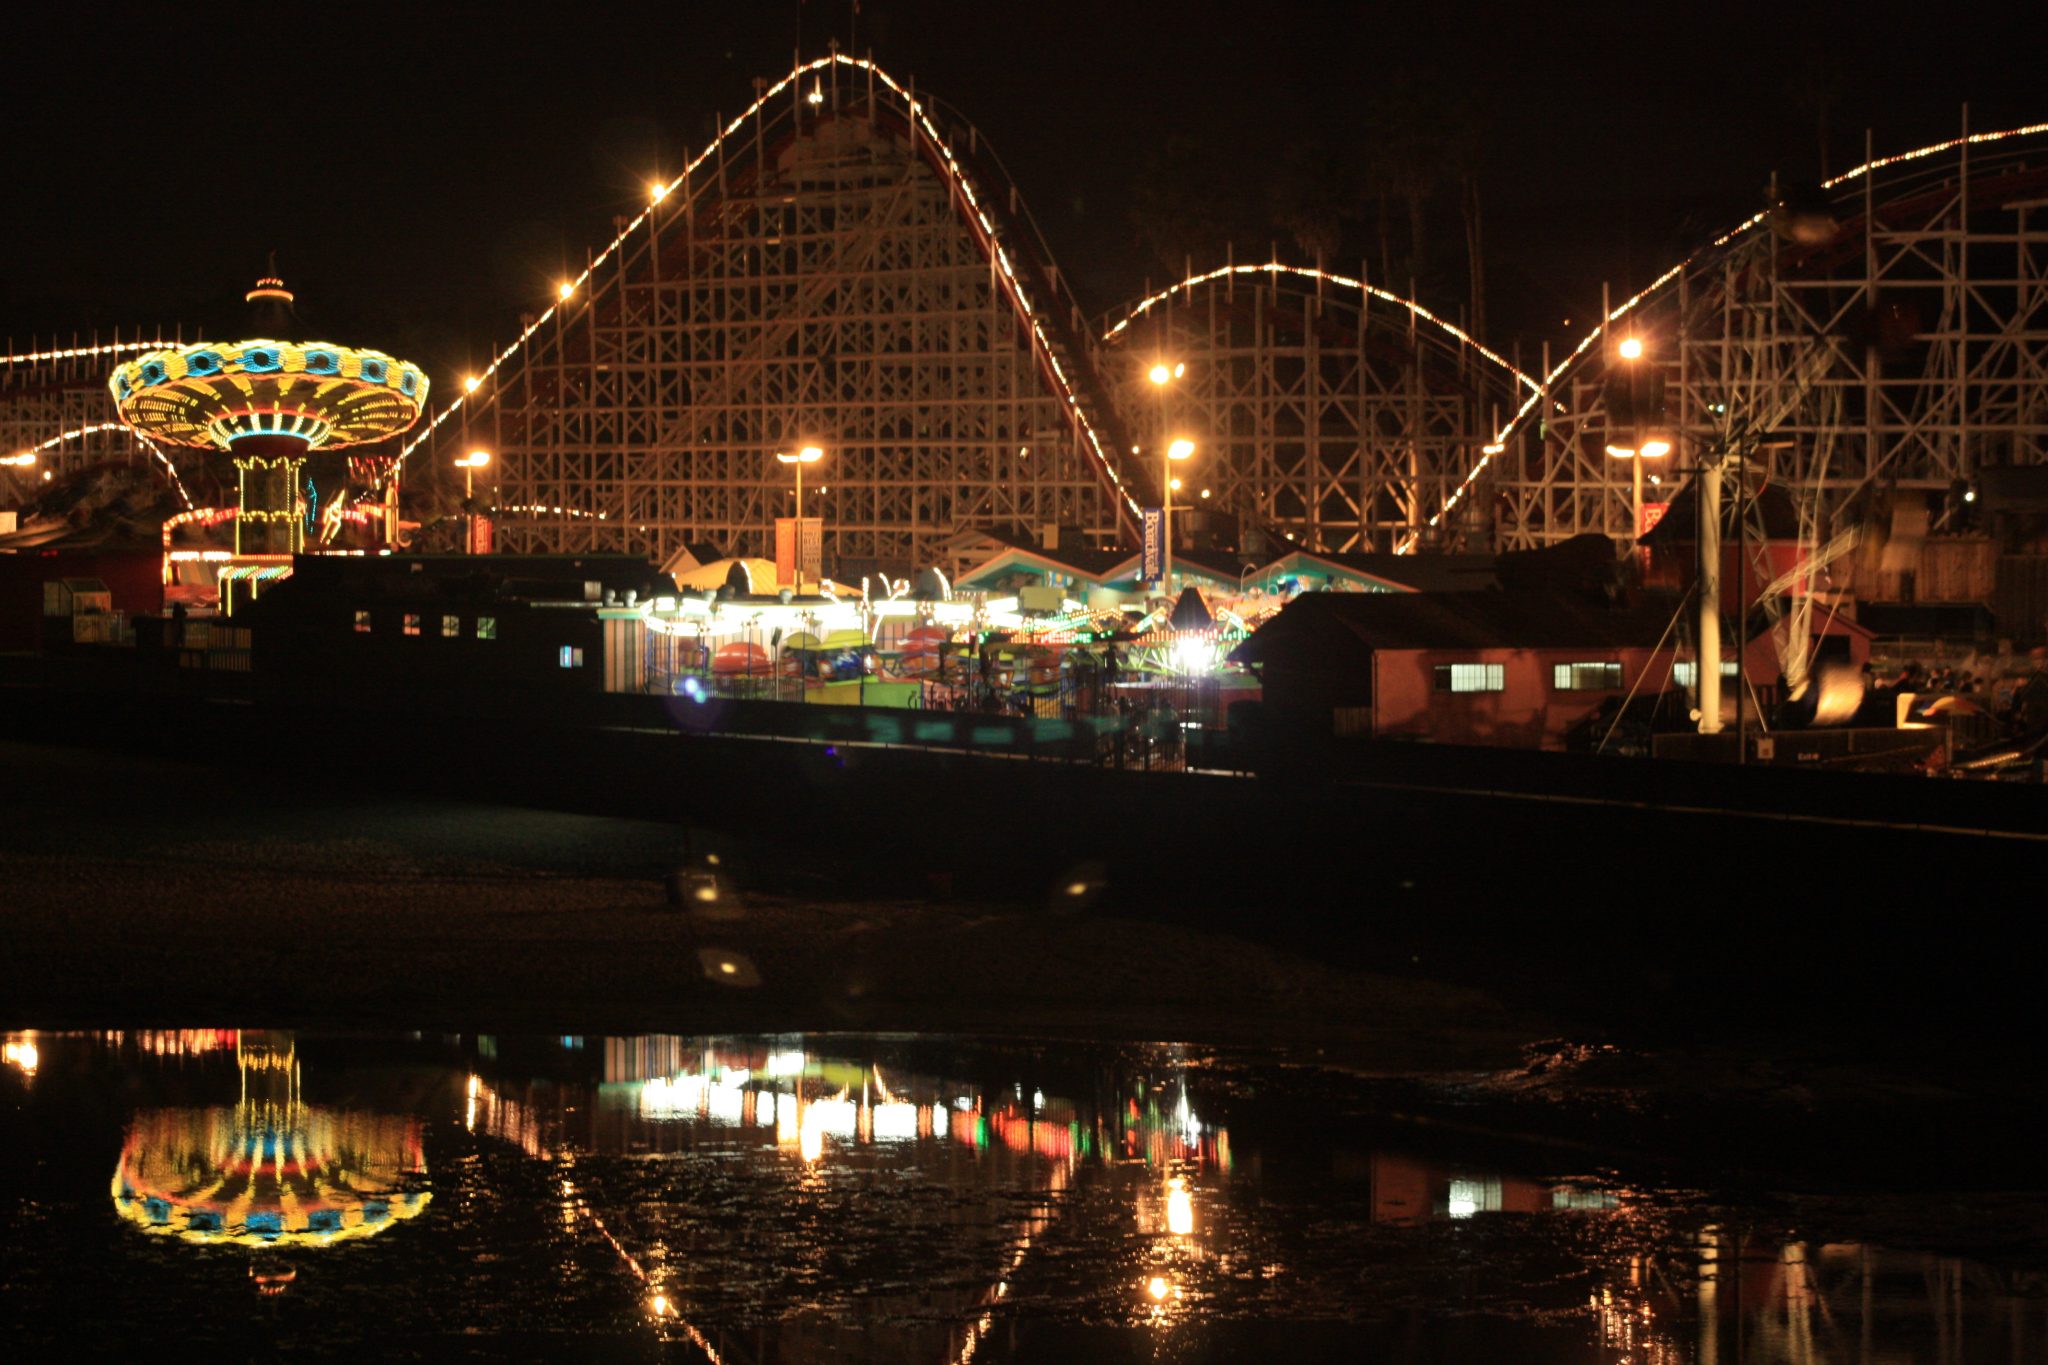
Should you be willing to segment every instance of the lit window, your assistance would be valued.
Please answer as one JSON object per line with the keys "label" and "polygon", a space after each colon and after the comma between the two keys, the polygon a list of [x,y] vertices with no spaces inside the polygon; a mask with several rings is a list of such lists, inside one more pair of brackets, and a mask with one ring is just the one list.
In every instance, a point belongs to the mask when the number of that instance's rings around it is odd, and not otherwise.
{"label": "lit window", "polygon": [[369,633],[372,629],[372,622],[371,613],[366,610],[356,610],[354,614],[354,630],[358,633]]}
{"label": "lit window", "polygon": [[441,635],[445,638],[458,638],[460,634],[460,620],[458,616],[452,615],[443,615],[441,619]]}
{"label": "lit window", "polygon": [[417,614],[408,613],[403,616],[403,634],[410,636],[418,636],[421,632],[421,617]]}
{"label": "lit window", "polygon": [[1434,666],[1434,690],[1440,692],[1462,693],[1479,692],[1498,692],[1504,690],[1504,664],[1465,663]]}
{"label": "lit window", "polygon": [[[1676,661],[1673,665],[1673,682],[1677,687],[1689,688],[1695,686],[1697,681],[1697,662],[1689,661]],[[1734,679],[1738,672],[1737,662],[1733,660],[1724,660],[1721,665],[1721,673],[1724,679]]]}
{"label": "lit window", "polygon": [[1596,690],[1617,689],[1622,686],[1621,665],[1617,662],[1580,662],[1559,664],[1553,667],[1553,687],[1558,690]]}
{"label": "lit window", "polygon": [[1467,1218],[1481,1212],[1496,1212],[1502,1209],[1502,1182],[1498,1179],[1465,1179],[1453,1178],[1448,1183],[1446,1211],[1452,1219]]}
{"label": "lit window", "polygon": [[476,627],[476,638],[483,640],[493,639],[497,638],[497,623],[494,617],[486,616],[479,616]]}
{"label": "lit window", "polygon": [[580,647],[564,645],[559,648],[559,666],[563,668],[575,668],[584,666],[584,650]]}

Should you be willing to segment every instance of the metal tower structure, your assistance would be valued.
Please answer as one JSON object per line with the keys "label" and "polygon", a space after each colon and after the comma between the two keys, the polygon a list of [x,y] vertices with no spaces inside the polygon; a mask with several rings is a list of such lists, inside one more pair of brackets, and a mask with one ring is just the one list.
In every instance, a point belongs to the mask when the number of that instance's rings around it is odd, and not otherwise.
{"label": "metal tower structure", "polygon": [[[1631,535],[1631,462],[1608,455],[1622,424],[1608,409],[1623,367],[1639,368],[1663,391],[1662,416],[1674,441],[1674,473],[1741,444],[1753,447],[1751,476],[1788,487],[1814,526],[1828,527],[1852,498],[1947,489],[1988,466],[2040,464],[2048,442],[2048,126],[1975,135],[1892,157],[1871,158],[1805,203],[1786,197],[1662,276],[1647,291],[1623,303],[1545,378],[1543,399],[1527,402],[1435,518],[1446,523],[1492,516],[1502,548],[1528,547],[1587,531]],[[1641,343],[1640,357],[1626,358],[1623,340]]]}

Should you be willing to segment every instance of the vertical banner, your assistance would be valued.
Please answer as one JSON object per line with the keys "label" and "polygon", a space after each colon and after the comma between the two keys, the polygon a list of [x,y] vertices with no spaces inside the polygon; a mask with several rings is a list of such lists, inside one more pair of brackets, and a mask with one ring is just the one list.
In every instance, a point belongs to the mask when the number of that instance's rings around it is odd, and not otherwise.
{"label": "vertical banner", "polygon": [[1642,505],[1637,534],[1638,545],[1635,553],[1642,569],[1646,572],[1650,566],[1650,549],[1639,542],[1656,527],[1668,510],[1669,502],[1646,502]]}
{"label": "vertical banner", "polygon": [[1142,557],[1140,579],[1154,581],[1164,577],[1163,510],[1159,508],[1144,508],[1142,512]]}
{"label": "vertical banner", "polygon": [[774,522],[774,562],[778,586],[794,586],[797,560],[797,545],[796,524],[794,519],[778,517]]}
{"label": "vertical banner", "polygon": [[797,559],[802,571],[803,581],[814,588],[822,579],[822,518],[807,517],[801,519],[798,526],[797,543]]}
{"label": "vertical banner", "polygon": [[469,520],[468,551],[471,554],[492,554],[494,524],[490,517],[480,514],[472,514]]}
{"label": "vertical banner", "polygon": [[775,518],[775,564],[778,586],[795,587],[799,567],[806,587],[814,591],[822,578],[822,518],[805,517],[800,520],[793,518]]}

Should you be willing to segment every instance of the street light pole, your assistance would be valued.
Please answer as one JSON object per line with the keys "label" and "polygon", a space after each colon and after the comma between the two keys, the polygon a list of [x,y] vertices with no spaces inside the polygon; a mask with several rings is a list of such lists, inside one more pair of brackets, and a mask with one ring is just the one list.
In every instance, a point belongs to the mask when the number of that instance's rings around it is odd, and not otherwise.
{"label": "street light pole", "polygon": [[1651,393],[1654,387],[1640,368],[1647,348],[1641,338],[1629,335],[1619,342],[1614,352],[1625,367],[1626,383],[1618,389],[1610,385],[1610,405],[1616,396],[1625,396],[1625,421],[1617,422],[1610,409],[1607,455],[1630,460],[1632,522],[1627,538],[1632,547],[1643,537],[1644,493],[1643,459],[1667,457],[1675,445],[1671,433],[1661,425],[1656,413],[1644,411],[1657,405]]}
{"label": "street light pole", "polygon": [[1185,439],[1175,439],[1166,443],[1162,463],[1162,489],[1163,493],[1162,514],[1162,588],[1170,594],[1169,580],[1172,560],[1171,509],[1174,481],[1171,472],[1172,461],[1188,459],[1194,451],[1193,443]]}
{"label": "street light pole", "polygon": [[1162,452],[1162,556],[1160,585],[1162,596],[1170,592],[1172,545],[1171,521],[1172,489],[1171,460],[1187,458],[1192,452],[1192,444],[1186,441],[1170,441],[1168,437],[1167,386],[1185,374],[1185,364],[1158,362],[1149,369],[1147,377],[1154,386],[1158,400],[1157,430],[1156,437]]}
{"label": "street light pole", "polygon": [[795,510],[793,543],[794,551],[795,595],[801,596],[803,589],[802,471],[805,465],[817,463],[823,458],[823,451],[819,446],[804,446],[794,454],[777,452],[775,457],[778,462],[795,466]]}

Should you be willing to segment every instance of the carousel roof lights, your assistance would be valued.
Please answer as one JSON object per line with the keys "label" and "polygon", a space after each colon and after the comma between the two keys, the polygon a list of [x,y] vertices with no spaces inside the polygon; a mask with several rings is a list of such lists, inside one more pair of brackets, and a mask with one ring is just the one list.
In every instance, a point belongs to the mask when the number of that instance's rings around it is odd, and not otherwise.
{"label": "carousel roof lights", "polygon": [[295,295],[286,287],[281,279],[273,276],[267,276],[258,280],[253,288],[245,294],[245,301],[253,303],[262,300],[273,300],[289,304],[295,300]]}
{"label": "carousel roof lights", "polygon": [[221,344],[199,343],[145,355],[116,366],[108,385],[124,422],[140,432],[171,443],[201,448],[223,448],[244,435],[297,435],[315,447],[334,449],[381,440],[407,429],[422,413],[430,383],[417,366],[383,353],[322,342],[303,343],[260,339]]}

